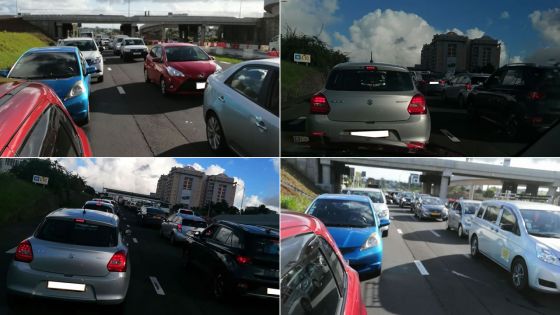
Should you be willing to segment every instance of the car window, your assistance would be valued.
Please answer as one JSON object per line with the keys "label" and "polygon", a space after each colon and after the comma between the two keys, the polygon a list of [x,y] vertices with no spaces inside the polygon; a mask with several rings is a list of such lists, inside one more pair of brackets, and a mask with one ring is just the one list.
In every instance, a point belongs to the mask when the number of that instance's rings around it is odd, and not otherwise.
{"label": "car window", "polygon": [[502,81],[502,85],[505,86],[521,86],[525,85],[524,74],[524,72],[522,68],[510,68],[512,69],[508,69]]}
{"label": "car window", "polygon": [[488,88],[495,88],[501,85],[503,78],[506,72],[505,70],[499,70],[491,76],[489,78],[486,83]]}
{"label": "car window", "polygon": [[96,45],[93,40],[66,40],[62,42],[63,47],[64,46],[71,46],[76,47],[81,51],[96,51],[97,49]]}
{"label": "car window", "polygon": [[229,229],[224,227],[220,227],[220,229],[215,233],[214,238],[217,242],[219,242],[223,244],[226,244],[228,240],[232,233],[233,232]]}
{"label": "car window", "polygon": [[489,205],[486,210],[484,214],[483,219],[489,222],[494,223],[495,223],[498,217],[500,211],[498,207],[494,205]]}
{"label": "car window", "polygon": [[267,75],[270,70],[262,67],[254,66],[245,66],[233,74],[226,82],[231,88],[248,98],[255,103],[259,103],[259,99],[261,95],[263,84]]}
{"label": "car window", "polygon": [[123,41],[123,45],[127,46],[128,45],[144,45],[144,44],[143,40],[139,39],[126,39]]}
{"label": "car window", "polygon": [[344,296],[344,288],[345,270],[343,265],[339,259],[338,255],[324,238],[319,238],[321,244],[321,248],[326,257],[328,262],[330,266],[338,286],[340,295]]}
{"label": "car window", "polygon": [[212,236],[219,227],[220,226],[214,225],[213,225],[204,230],[202,234],[203,236],[208,238],[212,237]]}
{"label": "car window", "polygon": [[486,206],[481,206],[476,213],[476,217],[481,218],[482,218],[484,212],[486,208]]}
{"label": "car window", "polygon": [[189,226],[199,228],[205,228],[207,227],[207,223],[202,221],[198,221],[187,219],[182,219],[182,224],[186,226]]}
{"label": "car window", "polygon": [[80,155],[78,152],[79,145],[77,143],[77,135],[73,127],[68,121],[68,119],[64,113],[57,107],[53,105],[53,111],[56,112],[58,128],[57,127],[56,141],[54,144],[54,149],[53,156],[62,157],[76,157]]}
{"label": "car window", "polygon": [[507,231],[511,232],[515,234],[519,234],[519,231],[516,218],[512,211],[509,209],[504,207],[503,210],[499,225],[501,229]]}
{"label": "car window", "polygon": [[479,203],[470,202],[466,202],[468,203],[465,203],[465,207],[464,212],[466,214],[474,214],[476,211],[479,205]]}
{"label": "car window", "polygon": [[308,213],[318,218],[327,226],[352,227],[362,227],[375,226],[376,222],[373,210],[369,202],[337,199],[317,199],[309,209]]}
{"label": "car window", "polygon": [[36,157],[41,156],[52,156],[52,152],[53,148],[56,131],[55,117],[53,107],[51,107],[45,111],[34,125],[24,141],[18,154],[20,156]]}
{"label": "car window", "polygon": [[84,209],[86,209],[100,211],[104,212],[113,213],[113,209],[112,208],[105,205],[93,203],[89,203],[89,204],[84,205]]}
{"label": "car window", "polygon": [[560,238],[560,211],[549,210],[531,209],[520,209],[521,215],[528,233],[535,236],[553,238]]}
{"label": "car window", "polygon": [[457,203],[455,209],[456,210],[459,212],[461,212],[462,208],[460,204],[461,203]]}
{"label": "car window", "polygon": [[151,55],[149,56],[155,57],[157,56],[156,52],[158,48],[158,46],[154,46],[156,47],[152,47],[152,49],[151,49],[149,54]]}
{"label": "car window", "polygon": [[313,314],[330,315],[338,314],[341,306],[343,302],[343,298],[339,291],[332,271],[328,263],[328,259],[320,249],[320,244],[312,234],[305,234],[290,238],[282,241],[281,262],[282,266],[281,287],[282,296],[281,297],[281,313],[296,315],[302,314]]}
{"label": "car window", "polygon": [[409,91],[414,89],[414,85],[408,72],[381,70],[374,71],[350,69],[335,69],[330,74],[325,88],[329,90],[346,91]]}
{"label": "car window", "polygon": [[31,79],[46,79],[67,78],[77,76],[80,74],[78,61],[74,52],[36,52],[23,55],[14,66],[9,75],[10,78]]}
{"label": "car window", "polygon": [[257,254],[274,255],[279,255],[280,248],[279,247],[279,242],[278,238],[274,238],[257,236],[253,235],[248,240],[247,248],[252,252]]}
{"label": "car window", "polygon": [[470,81],[471,81],[470,83],[474,85],[479,85],[484,83],[488,78],[489,77],[472,77]]}
{"label": "car window", "polygon": [[270,95],[268,103],[268,111],[269,111],[276,116],[279,116],[279,78],[278,71],[274,71],[272,74],[271,80],[272,82]]}
{"label": "car window", "polygon": [[86,220],[83,222],[78,222],[73,220],[48,218],[44,221],[39,228],[36,237],[39,239],[47,241],[85,246],[106,247],[113,247],[117,246],[118,242],[117,228],[93,223]]}
{"label": "car window", "polygon": [[200,47],[194,46],[172,46],[170,47],[165,47],[165,52],[167,59],[167,61],[171,62],[194,61],[206,61],[211,59],[208,54],[205,53]]}

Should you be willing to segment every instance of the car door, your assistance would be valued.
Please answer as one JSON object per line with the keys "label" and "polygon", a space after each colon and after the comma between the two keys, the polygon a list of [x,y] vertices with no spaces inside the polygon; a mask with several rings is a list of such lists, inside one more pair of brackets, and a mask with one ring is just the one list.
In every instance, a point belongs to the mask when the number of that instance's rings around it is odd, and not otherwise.
{"label": "car door", "polygon": [[498,218],[501,210],[499,206],[494,204],[489,204],[486,209],[481,221],[481,228],[479,232],[479,250],[484,253],[490,258],[495,259],[498,239],[497,234],[499,230],[497,223]]}
{"label": "car door", "polygon": [[513,258],[515,254],[520,252],[521,244],[521,236],[518,221],[513,209],[503,205],[502,212],[499,219],[499,229],[496,233],[497,239],[495,259],[497,263],[508,270]]}
{"label": "car door", "polygon": [[210,271],[209,264],[210,259],[213,257],[209,248],[210,242],[214,236],[216,232],[220,227],[220,225],[212,225],[207,228],[198,235],[188,242],[189,245],[187,246],[189,253],[192,262],[200,268],[208,272]]}
{"label": "car door", "polygon": [[208,240],[205,256],[207,257],[207,262],[212,271],[217,269],[215,268],[221,268],[225,266],[231,256],[231,250],[230,245],[231,239],[233,232],[231,229],[224,226],[220,226],[218,230],[214,234],[212,238]]}
{"label": "car door", "polygon": [[155,52],[158,46],[155,46],[151,48],[145,60],[145,65],[147,73],[148,78],[151,80],[153,80],[154,76],[154,63],[153,58],[157,57]]}
{"label": "car door", "polygon": [[508,69],[504,74],[500,85],[493,90],[491,106],[492,112],[490,117],[502,123],[512,116],[517,114],[516,99],[512,96],[525,85],[525,68],[521,67],[513,67]]}
{"label": "car door", "polygon": [[161,225],[161,230],[164,235],[169,236],[172,228],[172,224],[176,217],[175,213],[164,220]]}
{"label": "car door", "polygon": [[459,223],[461,219],[461,206],[459,202],[455,202],[452,207],[450,211],[448,221],[449,219],[449,226],[455,229],[457,229]]}
{"label": "car door", "polygon": [[269,65],[259,64],[249,64],[242,67],[233,74],[224,82],[225,87],[215,91],[218,102],[225,103],[220,118],[228,143],[243,155],[260,156],[273,156],[278,154],[279,121],[278,116],[278,68]]}
{"label": "car door", "polygon": [[480,115],[487,116],[496,116],[492,113],[495,111],[495,104],[494,106],[495,99],[494,94],[501,84],[506,71],[507,70],[499,70],[492,75],[491,75],[487,81],[472,92],[474,99],[474,106]]}

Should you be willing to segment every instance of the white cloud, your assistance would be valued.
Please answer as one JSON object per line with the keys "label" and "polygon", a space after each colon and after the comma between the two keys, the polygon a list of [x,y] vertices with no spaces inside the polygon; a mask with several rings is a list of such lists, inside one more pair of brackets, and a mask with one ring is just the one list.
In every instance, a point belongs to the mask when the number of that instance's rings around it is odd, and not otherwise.
{"label": "white cloud", "polygon": [[485,32],[476,27],[475,28],[469,29],[466,32],[466,36],[470,39],[475,39],[480,38],[484,36]]}
{"label": "white cloud", "polygon": [[520,56],[513,56],[509,59],[509,63],[519,63],[523,62],[523,58]]}
{"label": "white cloud", "polygon": [[500,59],[500,66],[502,66],[508,63],[509,60],[507,50],[506,43],[501,40],[499,40],[500,46],[501,44]]}
{"label": "white cloud", "polygon": [[[235,182],[237,182],[236,193],[235,192],[234,202],[234,206],[240,209],[242,205],[242,201],[245,193],[245,183],[241,178],[235,177],[234,178]],[[245,207],[245,205],[243,202],[243,207]]]}
{"label": "white cloud", "polygon": [[221,174],[225,172],[225,169],[218,165],[214,164],[212,165],[210,165],[207,169],[206,167],[205,174],[208,175],[216,175]]}
{"label": "white cloud", "polygon": [[287,2],[281,2],[281,12],[282,16],[281,21],[282,32],[285,32],[288,26],[289,27],[297,32],[311,36],[319,36],[319,38],[327,43],[331,44],[331,37],[324,29],[330,24],[336,20],[334,14],[338,7],[338,0],[311,0],[301,1],[291,0]]}
{"label": "white cloud", "polygon": [[534,29],[540,32],[544,39],[548,41],[557,46],[560,46],[560,8],[556,8],[545,11],[535,11],[530,14],[529,17],[532,23]]}
{"label": "white cloud", "polygon": [[510,17],[510,15],[508,11],[503,11],[500,16],[501,19],[509,19]]}

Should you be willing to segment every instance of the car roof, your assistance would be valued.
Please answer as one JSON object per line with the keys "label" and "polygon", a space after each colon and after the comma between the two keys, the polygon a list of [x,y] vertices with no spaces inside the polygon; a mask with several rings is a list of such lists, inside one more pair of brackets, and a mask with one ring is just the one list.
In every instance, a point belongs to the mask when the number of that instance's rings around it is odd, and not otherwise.
{"label": "car roof", "polygon": [[329,232],[326,227],[319,219],[313,216],[301,213],[287,212],[280,214],[281,226],[281,239],[285,239],[293,236],[302,234],[313,233],[319,235],[324,235]]}
{"label": "car roof", "polygon": [[359,187],[354,187],[350,188],[345,188],[346,190],[357,191],[368,191],[383,192],[382,189],[378,188],[374,188],[364,187],[363,188]]}
{"label": "car roof", "polygon": [[230,221],[222,220],[216,223],[220,224],[233,228],[237,228],[242,230],[245,232],[256,235],[273,236],[278,236],[278,230],[273,228],[255,225],[244,224]]}
{"label": "car roof", "polygon": [[60,41],[68,41],[81,40],[85,40],[94,41],[94,39],[90,37],[70,37],[68,38],[63,39]]}
{"label": "car roof", "polygon": [[195,215],[191,215],[178,213],[177,215],[182,218],[185,219],[196,221],[202,222],[206,222],[207,221],[200,217]]}
{"label": "car roof", "polygon": [[374,66],[378,68],[378,70],[389,70],[393,71],[410,72],[407,68],[402,66],[384,63],[372,63],[360,62],[362,63],[356,62],[348,62],[344,63],[341,63],[336,65],[333,69],[357,69],[362,68],[366,66]]}
{"label": "car roof", "polygon": [[118,225],[118,217],[115,215],[110,213],[92,210],[77,209],[69,208],[60,208],[48,214],[45,218],[65,218],[82,219],[104,223],[110,225],[117,227]]}
{"label": "car roof", "polygon": [[465,199],[459,199],[461,200],[456,200],[456,202],[460,202],[473,203],[479,203],[483,202],[479,200]]}
{"label": "car roof", "polygon": [[258,59],[246,61],[239,63],[236,65],[242,66],[242,65],[261,64],[269,65],[278,67],[280,63],[280,59],[278,58],[266,58],[264,59]]}
{"label": "car roof", "polygon": [[113,207],[113,205],[112,203],[100,200],[89,200],[91,201],[86,201],[85,205],[94,204],[99,204],[107,206]]}
{"label": "car roof", "polygon": [[47,47],[42,47],[32,48],[28,50],[25,54],[30,53],[52,52],[72,52],[76,53],[80,51],[79,50],[78,48],[74,46],[51,46]]}
{"label": "car roof", "polygon": [[133,40],[137,39],[144,40],[142,38],[136,37],[129,37],[125,39],[133,39]]}
{"label": "car roof", "polygon": [[186,46],[191,47],[193,46],[197,46],[197,47],[199,46],[194,44],[188,43],[165,43],[161,42],[163,43],[159,43],[156,45],[161,45],[163,47],[169,47]]}
{"label": "car roof", "polygon": [[361,195],[343,194],[322,194],[317,197],[316,200],[322,199],[333,200],[341,200],[358,201],[362,201],[369,202],[370,198],[366,196]]}
{"label": "car roof", "polygon": [[523,209],[532,210],[530,209],[539,210],[543,210],[560,211],[560,207],[558,206],[545,203],[533,202],[528,201],[510,200],[488,200],[484,203],[489,202],[496,203],[502,205],[511,205],[519,209]]}

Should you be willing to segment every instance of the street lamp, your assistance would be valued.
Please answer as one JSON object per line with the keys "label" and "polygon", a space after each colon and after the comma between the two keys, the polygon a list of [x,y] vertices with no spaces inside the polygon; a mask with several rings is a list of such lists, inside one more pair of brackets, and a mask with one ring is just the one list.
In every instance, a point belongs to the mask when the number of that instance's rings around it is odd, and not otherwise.
{"label": "street lamp", "polygon": [[240,0],[239,14],[239,18],[241,18],[241,12],[242,4],[243,0]]}

